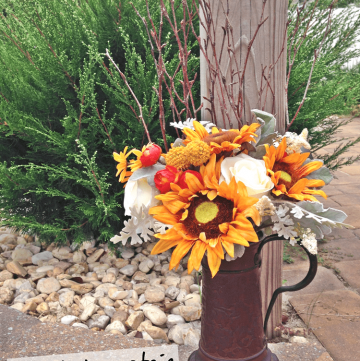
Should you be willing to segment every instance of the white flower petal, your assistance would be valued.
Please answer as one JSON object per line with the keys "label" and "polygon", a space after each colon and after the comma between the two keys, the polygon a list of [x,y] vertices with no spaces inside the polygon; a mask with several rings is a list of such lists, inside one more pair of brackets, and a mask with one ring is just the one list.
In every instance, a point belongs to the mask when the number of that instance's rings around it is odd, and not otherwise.
{"label": "white flower petal", "polygon": [[274,185],[269,176],[267,176],[267,172],[264,161],[256,159],[244,154],[241,154],[234,157],[225,158],[221,165],[221,175],[220,182],[225,181],[228,185],[233,177],[238,182],[242,182],[246,186],[249,196],[260,198],[264,195],[269,194]]}

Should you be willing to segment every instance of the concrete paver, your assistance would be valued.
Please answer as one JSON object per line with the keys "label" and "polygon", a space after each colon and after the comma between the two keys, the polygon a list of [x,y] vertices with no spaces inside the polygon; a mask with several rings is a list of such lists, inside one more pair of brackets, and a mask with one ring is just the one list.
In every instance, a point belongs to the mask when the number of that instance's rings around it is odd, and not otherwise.
{"label": "concrete paver", "polygon": [[359,205],[360,203],[360,195],[356,194],[346,194],[342,193],[344,194],[335,195],[330,198],[333,201],[337,203],[341,206],[352,206],[355,204]]}
{"label": "concrete paver", "polygon": [[326,252],[321,254],[322,258],[331,260],[333,262],[333,266],[337,267],[334,262],[338,262],[356,260],[360,260],[360,239],[352,237],[354,238],[336,239],[332,240],[326,243],[319,246],[319,250],[322,250]]}
{"label": "concrete paver", "polygon": [[[356,228],[360,228],[360,216],[359,218],[360,212],[360,204],[357,204],[353,205],[339,207],[338,205],[337,209],[340,209],[345,212],[348,216],[345,222],[355,227]],[[360,185],[360,178],[358,184]]]}
{"label": "concrete paver", "polygon": [[340,274],[348,284],[358,292],[360,293],[360,262],[356,260],[354,261],[347,261],[339,262],[335,265],[340,272]]}
{"label": "concrete paver", "polygon": [[[336,270],[346,283],[340,281],[333,270],[320,267],[314,282],[304,289],[295,293],[289,293],[290,302],[305,323],[309,324],[320,341],[325,347],[329,354],[324,353],[315,361],[325,361],[329,360],[342,361],[360,361],[360,355],[360,304],[360,296],[355,292],[360,292],[360,169],[360,161],[335,172],[335,177],[331,184],[322,188],[328,196],[327,201],[319,197],[324,206],[339,209],[345,212],[348,216],[344,223],[352,225],[356,229],[333,229],[333,232],[325,237],[325,241],[319,243],[319,260],[323,259],[326,264]],[[286,285],[295,283],[303,278],[304,270],[308,268],[307,262],[298,261],[294,264],[283,267],[283,279],[287,280]],[[342,128],[338,135],[340,137],[357,137],[360,132],[360,118],[356,118],[353,122]],[[358,144],[344,154],[345,157],[360,155],[360,144]],[[336,142],[319,151],[322,154],[331,153],[340,142]],[[289,358],[285,360],[293,360]]]}
{"label": "concrete paver", "polygon": [[326,352],[322,354],[316,361],[333,361],[333,360],[330,355]]}
{"label": "concrete paver", "polygon": [[316,340],[312,340],[304,344],[302,343],[294,343],[296,342],[288,343],[283,342],[277,343],[273,343],[268,346],[271,351],[275,353],[279,360],[280,361],[317,361],[326,351],[324,347]]}
{"label": "concrete paver", "polygon": [[303,320],[311,329],[335,361],[360,361],[360,349],[359,345],[360,333],[360,296],[353,292],[348,290],[336,290],[334,291],[327,291],[317,295],[313,294],[301,295],[291,298],[290,302]]}
{"label": "concrete paver", "polygon": [[[293,292],[289,292],[286,294],[290,297],[294,297],[299,295],[308,294],[318,294],[329,290],[344,289],[346,288],[341,281],[334,275],[333,271],[326,268],[320,266],[314,279],[310,285],[303,289],[299,291]],[[287,280],[285,281],[284,286],[294,285],[300,281],[305,278],[308,270],[308,265],[304,264],[296,269],[288,270],[283,270],[283,280]]]}
{"label": "concrete paver", "polygon": [[157,346],[155,343],[139,339],[126,337],[103,332],[95,332],[81,328],[58,324],[41,323],[38,319],[24,314],[16,310],[0,304],[0,360],[4,361],[10,358],[14,358],[49,355],[56,354],[64,354],[84,352],[111,350]]}

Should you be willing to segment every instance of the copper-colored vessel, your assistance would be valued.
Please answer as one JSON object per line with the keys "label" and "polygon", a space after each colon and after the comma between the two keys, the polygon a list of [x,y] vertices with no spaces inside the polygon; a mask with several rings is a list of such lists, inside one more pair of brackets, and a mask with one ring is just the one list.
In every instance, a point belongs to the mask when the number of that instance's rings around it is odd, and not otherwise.
{"label": "copper-colored vessel", "polygon": [[205,257],[202,262],[202,302],[203,306],[201,324],[202,331],[199,349],[189,357],[189,361],[210,361],[228,359],[232,360],[261,361],[278,361],[278,358],[267,349],[267,343],[263,328],[263,321],[261,309],[260,276],[260,268],[254,264],[254,258],[260,244],[255,244],[247,248],[243,256],[232,262],[222,261],[219,272],[213,279]]}
{"label": "copper-colored vessel", "polygon": [[[260,269],[261,263],[260,252],[264,244],[280,238],[271,236],[262,242],[254,244],[247,248],[242,257],[230,262],[223,260],[218,273],[213,279],[205,256],[202,262],[202,303],[201,334],[199,349],[192,353],[188,361],[278,361],[277,356],[268,350],[263,321],[260,282]],[[294,291],[304,287],[311,282],[315,276],[317,267],[317,259],[307,252],[310,259],[310,269],[304,280],[295,286],[283,287],[276,290],[270,304],[265,324],[278,294],[285,291]]]}

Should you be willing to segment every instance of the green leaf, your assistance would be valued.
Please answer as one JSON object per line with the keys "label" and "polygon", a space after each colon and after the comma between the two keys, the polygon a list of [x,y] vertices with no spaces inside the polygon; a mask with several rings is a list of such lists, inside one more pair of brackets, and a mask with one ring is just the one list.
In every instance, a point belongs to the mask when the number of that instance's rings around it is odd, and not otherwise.
{"label": "green leaf", "polygon": [[276,121],[275,117],[271,114],[267,112],[261,110],[255,109],[250,110],[254,113],[257,118],[258,121],[261,125],[260,130],[261,128],[261,136],[259,136],[258,141],[259,141],[265,138],[271,134],[275,132],[276,122]]}

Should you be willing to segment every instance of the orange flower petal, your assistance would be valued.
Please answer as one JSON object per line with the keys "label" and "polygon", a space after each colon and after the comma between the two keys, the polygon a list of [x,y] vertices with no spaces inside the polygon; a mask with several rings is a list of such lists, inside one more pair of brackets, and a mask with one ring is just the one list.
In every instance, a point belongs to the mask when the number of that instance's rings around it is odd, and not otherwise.
{"label": "orange flower petal", "polygon": [[171,213],[176,214],[181,210],[184,209],[187,204],[187,203],[182,202],[178,200],[173,200],[175,201],[164,202],[163,200],[163,204]]}
{"label": "orange flower petal", "polygon": [[261,217],[258,210],[253,206],[246,209],[242,212],[242,215],[248,218],[252,218],[252,219],[257,226],[259,226],[261,221]]}
{"label": "orange flower petal", "polygon": [[208,192],[207,196],[210,201],[213,201],[217,196],[217,191],[215,190],[210,190],[212,191]]}
{"label": "orange flower petal", "polygon": [[204,255],[207,248],[207,244],[201,241],[196,241],[192,249],[189,261],[191,260],[193,267],[197,270],[199,270],[201,263],[201,261]]}
{"label": "orange flower petal", "polygon": [[311,179],[309,181],[308,179],[307,187],[321,187],[325,185],[325,182],[323,180]]}
{"label": "orange flower petal", "polygon": [[157,220],[163,223],[167,224],[174,225],[178,223],[180,219],[181,218],[177,215],[172,214],[165,206],[158,206],[150,208],[149,213],[151,215]]}
{"label": "orange flower petal", "polygon": [[193,125],[197,134],[199,135],[200,139],[202,139],[209,135],[209,133],[208,133],[203,125],[197,121],[194,120],[193,123]]}
{"label": "orange flower petal", "polygon": [[321,190],[316,190],[304,189],[303,192],[305,194],[313,194],[322,196],[323,198],[327,199],[327,196],[325,192]]}
{"label": "orange flower petal", "polygon": [[218,245],[218,238],[212,238],[214,239],[209,239],[208,245],[209,244],[212,248],[216,247],[217,243]]}
{"label": "orange flower petal", "polygon": [[223,223],[219,225],[219,229],[222,233],[227,234],[227,233],[229,229],[229,223]]}
{"label": "orange flower petal", "polygon": [[234,257],[234,244],[230,242],[226,241],[222,239],[221,241],[222,245],[225,249],[227,253],[228,253],[230,257]]}
{"label": "orange flower petal", "polygon": [[286,138],[284,137],[281,142],[277,149],[276,150],[276,161],[279,161],[284,157],[285,151],[287,147]]}
{"label": "orange flower petal", "polygon": [[190,191],[194,194],[200,191],[205,189],[204,185],[202,184],[196,176],[190,173],[186,173],[185,179],[186,183],[188,186]]}
{"label": "orange flower petal", "polygon": [[209,243],[207,241],[205,232],[201,232],[199,236],[199,238],[202,242]]}
{"label": "orange flower petal", "polygon": [[209,246],[207,246],[207,256],[208,264],[213,278],[216,275],[220,267],[221,263],[221,259],[213,249]]}
{"label": "orange flower petal", "polygon": [[277,196],[280,196],[281,194],[285,194],[280,190],[273,189],[272,192],[274,194]]}
{"label": "orange flower petal", "polygon": [[188,252],[191,248],[195,242],[194,240],[183,240],[178,243],[177,247],[173,251],[169,267],[170,270],[174,268],[177,264],[179,264],[181,260]]}
{"label": "orange flower petal", "polygon": [[[224,259],[224,252],[222,246],[222,245],[219,238],[216,239],[216,243],[215,247],[212,247],[212,248],[220,258],[220,259]],[[211,247],[210,243],[209,244]]]}
{"label": "orange flower petal", "polygon": [[291,166],[293,169],[294,170],[300,167],[308,157],[309,157],[310,153],[293,153],[288,156],[284,157],[281,161],[281,162],[291,164]]}
{"label": "orange flower petal", "polygon": [[186,209],[183,213],[181,219],[181,221],[185,220],[187,218],[188,214],[188,210]]}
{"label": "orange flower petal", "polygon": [[317,170],[323,166],[323,162],[319,161],[315,161],[308,163],[295,172],[299,178],[301,178],[305,177],[314,171]]}
{"label": "orange flower petal", "polygon": [[308,182],[309,181],[305,178],[298,180],[290,189],[288,192],[288,195],[293,194],[299,194],[303,191],[306,186]]}
{"label": "orange flower petal", "polygon": [[157,243],[151,252],[152,255],[155,255],[166,251],[173,247],[177,246],[181,240],[181,239],[179,240],[161,240],[157,242]]}

